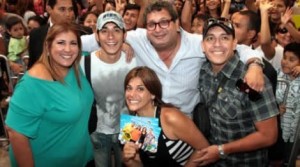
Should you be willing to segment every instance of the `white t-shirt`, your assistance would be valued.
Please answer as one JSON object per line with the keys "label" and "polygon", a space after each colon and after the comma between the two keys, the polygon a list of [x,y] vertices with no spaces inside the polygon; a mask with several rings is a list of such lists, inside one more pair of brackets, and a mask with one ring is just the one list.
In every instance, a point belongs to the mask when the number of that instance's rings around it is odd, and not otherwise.
{"label": "white t-shirt", "polygon": [[[114,134],[119,133],[120,121],[120,112],[128,112],[126,108],[124,97],[124,80],[127,74],[132,68],[136,67],[136,61],[134,57],[130,63],[126,63],[126,56],[122,51],[120,59],[116,63],[112,64],[105,63],[96,56],[96,51],[91,53],[91,81],[95,98],[97,103],[97,114],[98,120],[97,125],[96,132],[100,133],[109,134]],[[84,59],[81,59],[81,66],[84,70]]]}

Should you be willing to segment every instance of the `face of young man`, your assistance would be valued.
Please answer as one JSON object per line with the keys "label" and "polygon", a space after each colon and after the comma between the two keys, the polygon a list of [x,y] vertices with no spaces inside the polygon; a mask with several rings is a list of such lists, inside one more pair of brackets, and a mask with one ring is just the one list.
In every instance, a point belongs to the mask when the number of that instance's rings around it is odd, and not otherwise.
{"label": "face of young man", "polygon": [[210,28],[206,36],[203,40],[202,44],[202,48],[207,58],[210,62],[212,65],[214,73],[215,72],[219,72],[233,55],[233,51],[235,50],[237,42],[236,41],[233,37],[233,36],[226,33],[221,27],[217,26]]}
{"label": "face of young man", "polygon": [[[178,34],[177,30],[179,30],[179,28],[178,21],[172,21],[171,15],[169,14],[167,10],[163,9],[160,11],[154,11],[148,14],[147,17],[147,21],[146,25],[147,31],[147,36],[148,38],[151,42],[154,48],[158,50],[163,50],[169,48],[169,47],[174,45],[174,41],[178,41]],[[151,27],[155,26],[153,30],[148,27],[152,26]]]}
{"label": "face of young man", "polygon": [[271,20],[280,20],[282,14],[285,12],[286,8],[284,1],[285,0],[272,0],[273,6],[270,11],[269,15],[270,15]]}
{"label": "face of young man", "polygon": [[122,45],[125,37],[124,31],[121,29],[115,24],[111,22],[105,24],[103,28],[100,30],[98,32],[96,37],[101,46],[101,48],[105,53],[107,55],[112,55],[112,56],[116,55],[121,52]]}
{"label": "face of young man", "polygon": [[249,32],[248,28],[249,18],[246,16],[242,15],[238,13],[236,13],[232,15],[232,20],[231,18],[235,31],[235,36],[238,43],[239,44],[244,44],[249,45],[251,43],[251,39],[248,38],[248,32]]}
{"label": "face of young man", "polygon": [[127,10],[124,15],[123,17],[126,29],[126,31],[128,31],[134,29],[136,27],[139,15],[139,10],[133,9],[129,9],[131,10]]}
{"label": "face of young man", "polygon": [[70,22],[74,21],[75,17],[74,9],[72,4],[72,0],[57,0],[57,1],[53,8],[52,8],[49,6],[46,7],[47,11],[49,14],[51,18],[52,23],[63,22],[67,21]]}

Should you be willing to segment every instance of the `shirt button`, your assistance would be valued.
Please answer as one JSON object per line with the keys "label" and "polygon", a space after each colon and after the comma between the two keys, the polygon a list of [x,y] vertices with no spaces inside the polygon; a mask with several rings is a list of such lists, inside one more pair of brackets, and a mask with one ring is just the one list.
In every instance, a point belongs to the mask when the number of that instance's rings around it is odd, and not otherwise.
{"label": "shirt button", "polygon": [[214,113],[217,111],[213,108],[212,111]]}
{"label": "shirt button", "polygon": [[218,82],[218,79],[216,78],[213,80],[216,82]]}

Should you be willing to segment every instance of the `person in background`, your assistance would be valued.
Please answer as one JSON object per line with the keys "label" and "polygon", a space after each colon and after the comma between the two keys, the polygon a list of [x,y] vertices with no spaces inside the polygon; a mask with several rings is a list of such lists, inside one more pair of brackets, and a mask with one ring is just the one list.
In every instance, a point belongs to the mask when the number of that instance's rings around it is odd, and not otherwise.
{"label": "person in background", "polygon": [[28,34],[30,34],[30,32],[34,29],[38,28],[44,25],[44,21],[43,18],[42,18],[39,16],[33,16],[29,18],[27,24]]}
{"label": "person in background", "polygon": [[98,14],[94,12],[89,12],[89,11],[85,13],[81,16],[80,15],[79,22],[79,23],[83,25],[83,26],[90,27],[93,31],[94,33],[96,30],[96,26],[98,15]]}
{"label": "person in background", "polygon": [[267,165],[267,147],[275,143],[277,139],[277,121],[276,117],[279,113],[276,103],[275,97],[268,79],[264,77],[265,83],[264,90],[259,93],[250,88],[243,80],[245,73],[245,64],[239,60],[239,56],[235,51],[237,44],[235,37],[235,32],[233,24],[228,20],[211,18],[207,20],[204,27],[202,47],[208,61],[203,64],[200,71],[199,88],[201,97],[200,102],[210,105],[208,111],[211,125],[210,134],[208,138],[211,145],[208,147],[198,151],[193,161],[198,163],[199,166],[211,165],[212,166],[241,166],[245,167],[260,166],[262,167]]}
{"label": "person in background", "polygon": [[204,33],[203,32],[203,27],[205,22],[208,18],[208,16],[204,14],[199,14],[195,15],[192,22],[191,33],[200,34]]}
{"label": "person in background", "polygon": [[[39,28],[32,31],[29,38],[29,61],[28,68],[29,70],[38,59],[42,52],[42,44],[45,38],[49,28],[50,27],[54,24],[61,22],[75,22],[75,18],[78,16],[78,12],[76,2],[76,0],[47,0],[46,7],[46,9],[50,16],[47,24]],[[81,35],[86,34],[92,34],[92,30],[88,27],[84,27],[79,25],[78,28],[80,31]]]}
{"label": "person in background", "polygon": [[153,153],[147,152],[140,148],[138,143],[130,142],[125,143],[123,150],[123,161],[126,166],[170,166],[174,167],[179,166],[194,166],[198,165],[189,160],[195,149],[196,150],[200,150],[208,146],[209,144],[205,138],[192,121],[192,120],[185,115],[177,108],[170,104],[167,104],[162,101],[162,86],[158,77],[154,71],[148,67],[143,66],[141,67],[137,67],[131,70],[127,75],[124,82],[125,98],[128,109],[138,117],[146,117],[157,118],[159,121],[159,125],[162,129],[158,139],[157,152]]}
{"label": "person in background", "polygon": [[50,28],[45,40],[42,54],[33,67],[26,72],[17,85],[10,102],[6,122],[9,135],[10,145],[10,156],[12,167],[21,166],[52,167],[72,167],[83,167],[92,157],[92,146],[88,132],[88,122],[93,101],[93,93],[89,84],[78,65],[81,58],[81,42],[77,26],[71,23],[64,23],[57,23]]}
{"label": "person in background", "polygon": [[[293,145],[296,140],[296,136],[295,136],[300,117],[300,76],[294,77],[293,70],[295,67],[300,65],[300,49],[299,51],[300,44],[293,42],[286,45],[284,49],[283,57],[281,61],[281,69],[278,73],[278,81],[276,93],[276,98],[279,105],[281,119],[282,137],[284,141],[284,148],[283,152],[285,153],[283,166],[288,166],[288,164]],[[291,166],[295,166],[295,162],[292,162]]]}
{"label": "person in background", "polygon": [[133,30],[137,28],[137,23],[139,18],[140,6],[136,4],[130,4],[128,3],[125,7],[123,17],[126,29],[126,31],[128,31]]}
{"label": "person in background", "polygon": [[7,31],[10,36],[8,47],[8,55],[7,55],[9,62],[11,68],[14,75],[18,75],[19,73],[24,71],[24,67],[26,66],[23,61],[25,54],[27,54],[27,47],[28,47],[27,43],[25,25],[24,26],[22,20],[16,17],[11,17],[7,20],[6,25],[6,27]]}

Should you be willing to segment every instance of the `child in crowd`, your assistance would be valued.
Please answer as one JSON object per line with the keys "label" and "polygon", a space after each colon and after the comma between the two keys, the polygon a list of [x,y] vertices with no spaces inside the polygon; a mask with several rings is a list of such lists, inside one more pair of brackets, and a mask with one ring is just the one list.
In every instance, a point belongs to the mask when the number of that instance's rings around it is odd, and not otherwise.
{"label": "child in crowd", "polygon": [[208,16],[204,14],[198,14],[194,16],[192,23],[191,32],[197,34],[202,34],[203,30],[203,27],[205,22],[208,18]]}
{"label": "child in crowd", "polygon": [[27,50],[27,44],[25,27],[21,19],[20,19],[16,17],[9,17],[9,18],[6,23],[6,27],[7,31],[10,36],[8,47],[8,56],[7,54],[8,59],[11,63],[9,64],[11,64],[15,63],[24,65],[23,58],[26,54]]}
{"label": "child in crowd", "polygon": [[300,78],[298,75],[296,78],[292,71],[295,70],[295,67],[300,65],[300,43],[294,43],[294,42],[285,46],[283,54],[284,54],[281,63],[281,70],[279,71],[276,95],[277,103],[278,101],[281,117],[281,121],[282,135],[284,142],[284,147],[285,147],[284,151],[286,154],[284,158],[284,163],[288,163],[290,155],[293,145],[295,141],[295,135],[297,128],[298,123],[299,125],[300,111]]}

